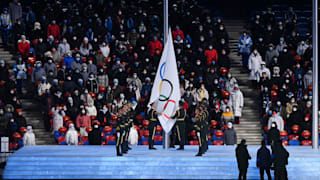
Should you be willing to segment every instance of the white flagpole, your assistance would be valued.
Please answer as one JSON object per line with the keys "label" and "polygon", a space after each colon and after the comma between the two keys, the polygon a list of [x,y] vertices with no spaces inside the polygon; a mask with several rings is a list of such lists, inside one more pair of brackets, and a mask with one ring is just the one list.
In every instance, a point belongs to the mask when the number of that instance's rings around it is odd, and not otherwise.
{"label": "white flagpole", "polygon": [[[164,39],[164,45],[165,45],[168,39],[168,31],[169,27],[168,20],[168,0],[164,0],[164,16],[163,14],[164,20],[164,29],[163,33]],[[170,145],[170,132],[167,132],[163,134],[164,136],[163,147],[164,149],[168,149]]]}
{"label": "white flagpole", "polygon": [[313,98],[312,103],[313,109],[312,116],[313,121],[312,132],[312,148],[314,149],[318,149],[319,147],[319,132],[318,128],[319,124],[318,102],[318,75],[318,47],[318,0],[313,0],[313,94],[312,92]]}

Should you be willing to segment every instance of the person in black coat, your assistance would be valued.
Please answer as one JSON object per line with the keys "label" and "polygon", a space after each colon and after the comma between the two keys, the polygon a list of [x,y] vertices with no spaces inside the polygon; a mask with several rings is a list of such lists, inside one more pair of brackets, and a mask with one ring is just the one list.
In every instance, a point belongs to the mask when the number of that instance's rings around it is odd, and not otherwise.
{"label": "person in black coat", "polygon": [[89,132],[88,136],[89,144],[92,145],[101,145],[101,132],[100,132],[98,124],[94,124],[93,129],[93,130]]}
{"label": "person in black coat", "polygon": [[272,142],[276,142],[276,141],[280,140],[280,132],[277,127],[277,125],[274,121],[271,126],[271,128],[268,133],[267,140],[269,145],[273,144],[272,143]]}
{"label": "person in black coat", "polygon": [[247,171],[249,164],[249,162],[248,162],[251,158],[247,149],[246,140],[244,139],[242,139],[240,145],[239,143],[236,149],[236,155],[237,161],[239,172],[239,180],[243,179],[245,180],[246,178]]}
{"label": "person in black coat", "polygon": [[257,155],[257,161],[256,159],[257,168],[261,169],[260,170],[260,179],[263,180],[264,178],[264,171],[266,171],[268,178],[268,180],[272,180],[272,178],[270,173],[271,159],[270,151],[266,146],[266,144],[264,140],[262,140],[261,144],[261,148],[258,150]]}
{"label": "person in black coat", "polygon": [[279,140],[275,142],[274,142],[272,147],[272,151],[273,157],[272,161],[274,165],[274,176],[276,180],[288,180],[286,165],[288,165],[288,162],[289,154],[285,148],[283,147],[282,142],[283,141]]}

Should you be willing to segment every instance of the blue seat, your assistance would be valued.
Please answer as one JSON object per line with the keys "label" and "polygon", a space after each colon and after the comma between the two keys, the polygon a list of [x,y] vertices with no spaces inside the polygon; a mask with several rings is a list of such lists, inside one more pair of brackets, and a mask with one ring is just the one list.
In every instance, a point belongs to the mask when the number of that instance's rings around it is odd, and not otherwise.
{"label": "blue seat", "polygon": [[55,131],[54,134],[55,141],[58,141],[58,139],[61,135],[59,131]]}
{"label": "blue seat", "polygon": [[116,141],[108,141],[108,145],[116,145]]}
{"label": "blue seat", "polygon": [[162,145],[163,141],[155,141],[155,143],[153,144],[158,145]]}
{"label": "blue seat", "polygon": [[19,139],[18,142],[18,144],[20,148],[24,146],[23,141],[23,139]]}
{"label": "blue seat", "polygon": [[61,145],[66,145],[68,144],[64,141],[59,144]]}
{"label": "blue seat", "polygon": [[300,145],[300,141],[298,140],[291,140],[287,143],[291,146],[299,146]]}
{"label": "blue seat", "polygon": [[141,141],[143,142],[148,141],[148,138],[147,138],[143,136],[141,136]]}

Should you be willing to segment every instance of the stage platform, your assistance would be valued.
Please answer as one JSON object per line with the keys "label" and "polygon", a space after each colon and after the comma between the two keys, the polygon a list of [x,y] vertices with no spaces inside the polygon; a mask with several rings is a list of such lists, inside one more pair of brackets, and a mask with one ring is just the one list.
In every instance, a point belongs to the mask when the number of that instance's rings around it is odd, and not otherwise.
{"label": "stage platform", "polygon": [[[24,147],[9,157],[3,176],[4,179],[93,179],[103,178],[104,179],[203,179],[238,179],[238,171],[235,156],[235,146],[210,146],[208,151],[203,157],[194,157],[198,150],[198,146],[186,146],[184,151],[178,151],[173,149],[165,150],[160,146],[156,146],[157,150],[148,151],[148,146],[132,146],[132,150],[127,154],[121,157],[116,156],[115,146],[30,146]],[[289,180],[320,180],[320,151],[312,150],[311,147],[301,146],[290,147],[286,147],[290,154],[289,163],[287,167]],[[260,179],[259,172],[256,166],[256,153],[259,146],[248,146],[249,153],[252,157],[248,171],[247,179]]]}

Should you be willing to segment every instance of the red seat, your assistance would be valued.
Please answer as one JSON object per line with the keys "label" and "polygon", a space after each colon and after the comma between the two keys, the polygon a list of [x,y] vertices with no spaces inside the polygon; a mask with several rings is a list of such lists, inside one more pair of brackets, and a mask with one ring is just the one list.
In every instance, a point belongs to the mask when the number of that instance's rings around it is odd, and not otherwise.
{"label": "red seat", "polygon": [[196,131],[193,130],[191,133],[191,136],[195,138],[196,136]]}
{"label": "red seat", "polygon": [[58,142],[60,145],[60,143],[65,141],[65,136],[61,136],[59,137],[58,138]]}
{"label": "red seat", "polygon": [[12,137],[16,140],[22,139],[22,135],[21,137],[20,133],[16,132],[14,133],[13,133]]}
{"label": "red seat", "polygon": [[106,136],[105,135],[102,131],[101,133],[101,136],[102,138]]}
{"label": "red seat", "polygon": [[67,128],[65,127],[60,127],[59,130],[60,134],[65,134],[67,132]]}
{"label": "red seat", "polygon": [[312,141],[310,140],[304,140],[300,143],[304,146],[311,146],[312,145]]}
{"label": "red seat", "polygon": [[299,135],[292,134],[290,135],[289,136],[289,140],[299,140]]}
{"label": "red seat", "polygon": [[148,145],[148,141],[144,141],[142,144],[144,145]]}
{"label": "red seat", "polygon": [[21,134],[25,134],[27,132],[27,128],[23,127],[21,127],[20,126],[19,131]]}
{"label": "red seat", "polygon": [[9,143],[9,149],[12,150],[17,150],[19,146],[18,143],[14,142],[10,142],[12,143]]}
{"label": "red seat", "polygon": [[188,142],[190,143],[188,144],[193,145],[199,145],[198,141],[196,140],[192,140]]}
{"label": "red seat", "polygon": [[159,135],[156,135],[154,138],[155,141],[163,141],[163,136]]}
{"label": "red seat", "polygon": [[268,126],[265,126],[264,128],[265,132],[268,132],[269,128],[268,130]]}
{"label": "red seat", "polygon": [[73,121],[69,120],[71,121],[69,121],[66,123],[66,127],[69,127],[70,124],[74,124]]}
{"label": "red seat", "polygon": [[280,136],[281,138],[285,138],[288,134],[287,131],[283,130],[284,131],[280,131]]}
{"label": "red seat", "polygon": [[149,125],[149,121],[147,120],[143,120],[143,126],[147,128]]}
{"label": "red seat", "polygon": [[216,137],[218,138],[222,138],[224,136],[224,132],[220,130],[217,130],[215,134]]}
{"label": "red seat", "polygon": [[219,140],[216,141],[215,140],[213,144],[216,145],[223,145],[223,141]]}
{"label": "red seat", "polygon": [[109,134],[112,130],[113,129],[109,126],[105,126],[103,130],[105,132]]}
{"label": "red seat", "polygon": [[211,141],[212,140],[212,136],[210,135],[208,135],[208,140]]}
{"label": "red seat", "polygon": [[[96,120],[96,116],[90,116],[91,121],[92,121]],[[93,125],[93,122],[92,123]]]}
{"label": "red seat", "polygon": [[144,120],[144,117],[141,115],[137,115],[136,118],[137,121],[140,122]]}
{"label": "red seat", "polygon": [[301,133],[302,137],[304,137],[306,139],[310,137],[311,136],[311,132],[307,130],[305,130]]}
{"label": "red seat", "polygon": [[99,86],[99,92],[105,92],[106,90],[107,89],[103,86]]}
{"label": "red seat", "polygon": [[149,137],[150,133],[149,135],[149,130],[143,130],[143,136],[145,137]]}
{"label": "red seat", "polygon": [[90,131],[92,131],[92,127],[87,127],[86,130],[89,134]]}
{"label": "red seat", "polygon": [[158,133],[162,131],[163,130],[161,126],[159,124],[156,129],[156,133],[157,131]]}
{"label": "red seat", "polygon": [[84,142],[80,141],[79,140],[78,145],[84,145]]}
{"label": "red seat", "polygon": [[294,133],[298,133],[300,130],[300,126],[298,125],[293,125],[292,128],[291,128]]}
{"label": "red seat", "polygon": [[218,122],[215,120],[211,120],[211,126],[215,128],[217,126]]}
{"label": "red seat", "polygon": [[88,140],[88,136],[82,136],[81,139],[82,142],[87,142]]}
{"label": "red seat", "polygon": [[64,124],[65,123],[69,121],[70,119],[70,117],[68,116],[64,116],[63,119]]}
{"label": "red seat", "polygon": [[282,142],[283,146],[287,146],[288,145],[288,141],[287,140],[283,140]]}
{"label": "red seat", "polygon": [[104,140],[103,142],[102,140],[101,145],[106,145],[107,144]]}
{"label": "red seat", "polygon": [[[92,123],[92,125],[97,124],[99,126],[100,126],[100,122],[97,120],[93,120]],[[95,117],[95,116],[94,115],[94,117]]]}

